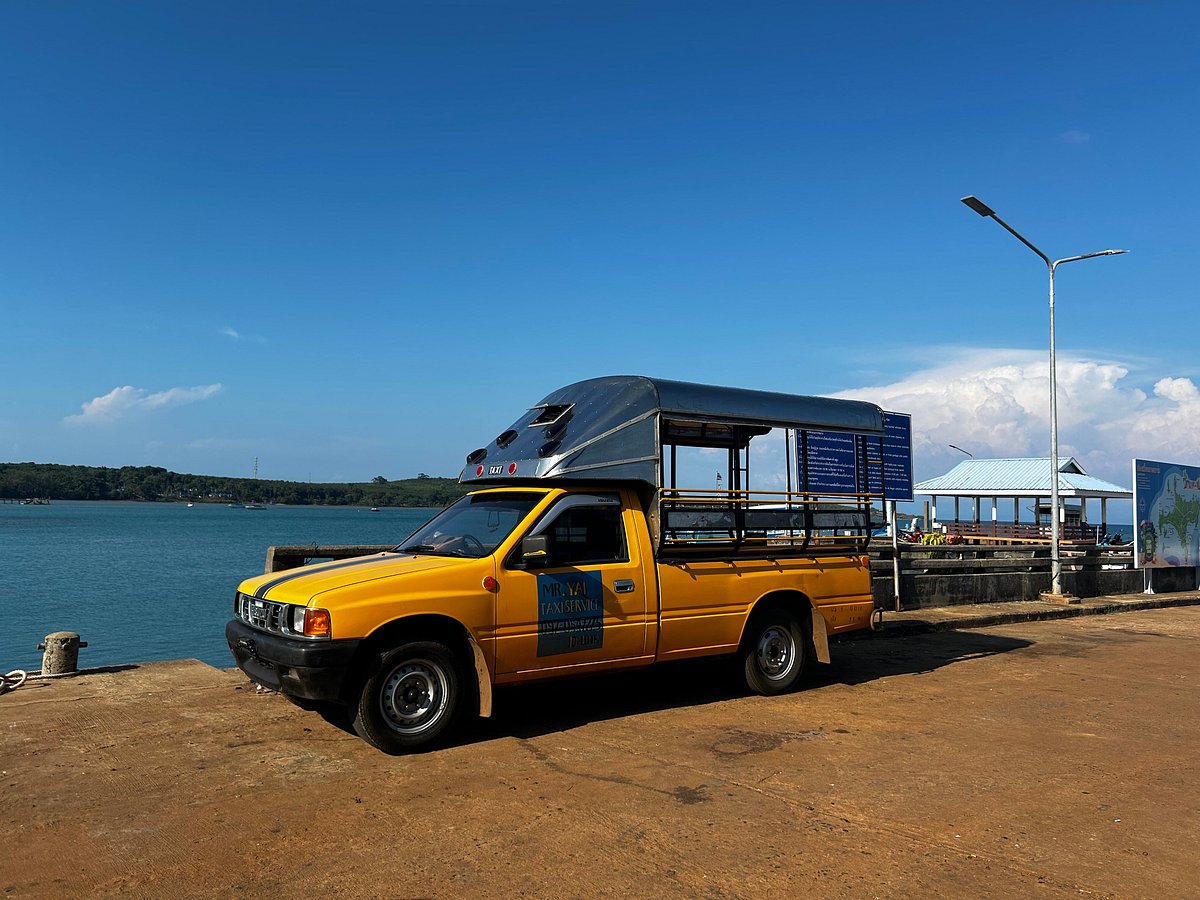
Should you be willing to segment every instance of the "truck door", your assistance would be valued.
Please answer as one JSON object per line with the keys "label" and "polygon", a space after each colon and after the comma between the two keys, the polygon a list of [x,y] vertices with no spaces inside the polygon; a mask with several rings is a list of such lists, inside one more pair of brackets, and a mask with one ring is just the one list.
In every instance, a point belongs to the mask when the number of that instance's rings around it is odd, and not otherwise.
{"label": "truck door", "polygon": [[543,536],[544,556],[525,558],[520,543],[498,571],[496,650],[497,674],[508,674],[640,658],[647,656],[647,567],[641,555],[634,518],[640,512],[623,507],[618,493],[567,494],[554,503],[530,529],[527,536]]}

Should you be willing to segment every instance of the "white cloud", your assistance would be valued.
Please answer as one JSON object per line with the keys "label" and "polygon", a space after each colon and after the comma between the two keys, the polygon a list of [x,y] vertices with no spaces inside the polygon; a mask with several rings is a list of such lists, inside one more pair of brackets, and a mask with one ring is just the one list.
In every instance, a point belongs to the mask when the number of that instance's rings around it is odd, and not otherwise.
{"label": "white cloud", "polygon": [[1090,142],[1090,134],[1079,130],[1072,129],[1060,133],[1060,139],[1064,142],[1070,144],[1084,144]]}
{"label": "white cloud", "polygon": [[268,343],[265,337],[246,335],[229,326],[226,326],[219,329],[219,333],[227,337],[236,342],[248,341],[260,344]]}
{"label": "white cloud", "polygon": [[[888,385],[846,391],[836,396],[870,400],[889,410],[913,414],[914,462],[919,480],[943,473],[964,457],[947,445],[954,444],[981,458],[1049,456],[1049,364],[1044,354],[1031,351],[983,349],[950,353],[946,362]],[[1132,382],[1127,364],[1059,355],[1057,365],[1060,456],[1074,456],[1090,474],[1128,486],[1131,457],[1187,462],[1200,458],[1200,388],[1189,378],[1163,377],[1154,386],[1151,396]]]}
{"label": "white cloud", "polygon": [[1188,378],[1162,378],[1153,387],[1153,397],[1146,398],[1135,414],[1124,416],[1098,425],[1098,431],[1109,444],[1124,448],[1127,456],[1193,464],[1200,462],[1200,389]]}
{"label": "white cloud", "polygon": [[187,388],[178,387],[154,393],[128,385],[115,388],[107,394],[93,399],[82,404],[81,413],[64,418],[64,423],[72,425],[108,424],[136,415],[169,407],[185,405],[210,398],[221,390],[220,383]]}

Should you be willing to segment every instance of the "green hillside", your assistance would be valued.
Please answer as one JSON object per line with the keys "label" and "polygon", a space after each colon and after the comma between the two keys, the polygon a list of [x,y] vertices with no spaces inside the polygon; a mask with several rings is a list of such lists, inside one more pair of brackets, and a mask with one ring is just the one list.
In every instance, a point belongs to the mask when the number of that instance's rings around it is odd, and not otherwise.
{"label": "green hillside", "polygon": [[115,468],[29,463],[0,463],[0,498],[9,499],[178,501],[234,503],[260,503],[374,506],[435,507],[448,505],[468,490],[454,479],[421,475],[415,478],[389,481],[379,476],[367,483],[304,483],[175,473],[159,467],[126,467]]}

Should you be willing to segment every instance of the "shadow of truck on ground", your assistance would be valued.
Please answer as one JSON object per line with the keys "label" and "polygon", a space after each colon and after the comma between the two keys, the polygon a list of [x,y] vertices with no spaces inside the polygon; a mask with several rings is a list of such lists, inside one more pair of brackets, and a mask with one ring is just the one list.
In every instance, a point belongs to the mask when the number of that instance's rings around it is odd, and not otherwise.
{"label": "shadow of truck on ground", "polygon": [[[632,671],[559,680],[497,689],[493,717],[481,720],[458,739],[460,744],[506,737],[528,738],[567,730],[593,722],[664,710],[706,705],[747,696],[735,660],[727,657],[675,662]],[[984,633],[950,631],[897,638],[835,642],[831,648],[832,664],[812,666],[799,692],[836,684],[855,685],[893,676],[928,672],[961,662],[1029,647],[1033,642]]]}

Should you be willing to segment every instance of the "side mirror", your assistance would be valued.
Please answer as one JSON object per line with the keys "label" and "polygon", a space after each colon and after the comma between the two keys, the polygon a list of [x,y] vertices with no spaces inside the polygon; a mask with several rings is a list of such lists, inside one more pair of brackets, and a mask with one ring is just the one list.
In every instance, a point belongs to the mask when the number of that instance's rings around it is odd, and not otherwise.
{"label": "side mirror", "polygon": [[544,565],[550,561],[550,535],[544,534],[528,535],[523,538],[521,544],[521,556],[525,563],[532,565]]}

